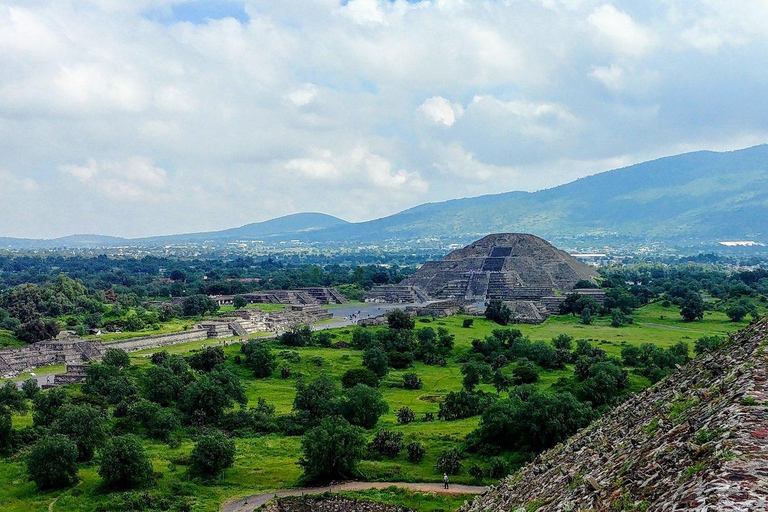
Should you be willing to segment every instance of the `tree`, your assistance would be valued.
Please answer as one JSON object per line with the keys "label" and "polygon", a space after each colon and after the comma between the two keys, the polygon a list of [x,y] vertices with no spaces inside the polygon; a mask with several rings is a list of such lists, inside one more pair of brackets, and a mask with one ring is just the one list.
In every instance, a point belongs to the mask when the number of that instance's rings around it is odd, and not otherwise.
{"label": "tree", "polygon": [[318,426],[309,430],[304,436],[301,443],[302,453],[299,464],[304,470],[306,475],[313,479],[327,479],[339,476],[349,478],[358,463],[364,456],[366,443],[363,429],[349,424],[343,417],[333,416],[322,420]]}
{"label": "tree", "polygon": [[680,313],[684,320],[688,322],[698,320],[702,320],[704,315],[704,302],[700,294],[695,292],[689,292],[683,300]]}
{"label": "tree", "polygon": [[461,463],[462,457],[458,451],[454,448],[447,450],[443,450],[436,461],[435,467],[439,473],[443,473],[451,475],[455,475],[459,473],[461,468]]}
{"label": "tree", "polygon": [[363,384],[372,388],[378,388],[380,384],[379,377],[372,371],[366,368],[354,368],[345,372],[341,379],[342,387],[346,389],[355,387],[358,384]]}
{"label": "tree", "polygon": [[248,301],[245,296],[241,295],[236,295],[233,300],[233,304],[235,308],[239,309],[244,308],[248,305]]}
{"label": "tree", "polygon": [[310,423],[315,423],[328,416],[334,415],[338,413],[339,403],[339,391],[334,381],[325,375],[322,375],[307,385],[302,379],[297,382],[296,395],[293,405],[294,410],[304,413],[307,419]]}
{"label": "tree", "polygon": [[86,462],[92,459],[96,450],[106,440],[106,433],[101,412],[88,404],[72,405],[67,404],[61,407],[51,429],[53,433],[65,435],[76,444],[78,452],[78,461]]}
{"label": "tree", "polygon": [[143,394],[147,399],[166,407],[177,401],[181,396],[187,383],[181,377],[177,375],[168,367],[164,365],[158,366],[151,366],[145,370],[143,381]]}
{"label": "tree", "polygon": [[135,394],[136,390],[131,382],[120,367],[100,363],[96,363],[88,366],[86,370],[86,380],[83,386],[83,391],[87,394],[95,394],[103,397],[112,404],[117,404],[127,397]]}
{"label": "tree", "polygon": [[197,381],[187,387],[182,398],[181,409],[186,415],[189,422],[199,424],[205,424],[218,420],[223,414],[224,410],[233,407],[236,402],[242,404],[248,403],[240,378],[228,368],[218,368],[204,375]]}
{"label": "tree", "polygon": [[58,322],[52,320],[44,321],[38,318],[22,324],[17,327],[14,332],[15,336],[21,341],[28,343],[34,343],[55,338],[60,333],[60,327]]}
{"label": "tree", "polygon": [[48,427],[56,420],[59,410],[69,400],[62,389],[54,389],[38,394],[33,401],[33,425],[36,427]]}
{"label": "tree", "polygon": [[471,392],[480,383],[482,379],[486,378],[490,375],[491,369],[489,365],[475,361],[469,361],[461,367],[461,372],[463,376],[462,382],[464,389]]}
{"label": "tree", "polygon": [[227,359],[221,347],[206,347],[206,348],[191,355],[188,358],[189,365],[194,369],[201,372],[209,372],[218,365],[222,363]]}
{"label": "tree", "polygon": [[413,317],[403,309],[394,309],[387,313],[386,317],[389,328],[396,330],[413,330],[415,326],[415,321]]}
{"label": "tree", "polygon": [[118,490],[127,490],[144,484],[152,479],[152,465],[139,440],[133,435],[113,437],[107,442],[101,452],[101,465],[98,472],[106,488]]}
{"label": "tree", "polygon": [[347,391],[341,403],[340,411],[344,417],[350,424],[362,427],[369,430],[373,428],[376,424],[381,415],[385,414],[390,410],[387,404],[383,399],[381,392],[363,384],[358,384]]}
{"label": "tree", "polygon": [[190,458],[191,464],[191,469],[194,473],[214,477],[219,476],[223,471],[233,465],[236,451],[235,443],[218,430],[200,436],[192,451]]}
{"label": "tree", "polygon": [[490,320],[500,325],[507,325],[512,318],[512,312],[509,307],[500,300],[494,299],[487,304],[485,312],[485,317]]}
{"label": "tree", "polygon": [[369,446],[370,451],[389,457],[396,457],[402,450],[404,446],[403,438],[404,436],[402,432],[396,432],[386,429],[382,429],[376,432]]}
{"label": "tree", "polygon": [[4,455],[10,452],[13,446],[13,434],[12,413],[6,408],[0,406],[0,455]]}
{"label": "tree", "polygon": [[580,320],[582,324],[586,325],[590,325],[592,322],[592,311],[588,308],[584,308],[581,313],[580,316]]}
{"label": "tree", "polygon": [[256,378],[266,378],[271,376],[277,366],[277,361],[268,344],[254,340],[251,340],[243,347],[246,358],[246,365],[253,371]]}
{"label": "tree", "polygon": [[280,337],[280,342],[286,346],[299,347],[307,346],[311,345],[313,340],[311,327],[305,324],[293,325],[287,332],[286,330]]}
{"label": "tree", "polygon": [[621,309],[616,308],[612,310],[611,317],[611,325],[614,327],[621,327],[633,323],[632,317],[623,312]]}
{"label": "tree", "polygon": [[494,371],[491,378],[492,379],[492,383],[498,394],[499,394],[503,391],[508,391],[513,384],[513,379],[504,374],[501,369],[497,369],[499,370]]}
{"label": "tree", "polygon": [[407,424],[413,422],[415,419],[415,413],[410,407],[404,406],[399,409],[396,414],[398,423],[403,424]]}
{"label": "tree", "polygon": [[366,348],[363,355],[363,365],[374,373],[379,377],[383,377],[388,373],[389,367],[389,361],[386,352],[379,346],[371,346],[373,347]]}
{"label": "tree", "polygon": [[577,396],[583,401],[590,401],[594,407],[610,404],[629,384],[627,372],[622,368],[611,361],[599,361],[590,366],[589,371],[589,375],[581,384],[577,391]]}
{"label": "tree", "polygon": [[27,410],[26,396],[23,391],[18,389],[15,383],[8,381],[4,386],[0,387],[0,409],[6,409],[12,411],[21,413]]}
{"label": "tree", "polygon": [[58,489],[72,485],[77,479],[77,464],[78,452],[76,444],[64,435],[56,434],[46,436],[38,441],[30,453],[27,460],[27,470],[32,481],[42,490]]}
{"label": "tree", "polygon": [[513,381],[515,385],[528,384],[537,382],[539,379],[539,375],[534,363],[526,359],[519,359],[513,371]]}
{"label": "tree", "polygon": [[219,305],[209,297],[201,294],[197,294],[186,298],[182,304],[182,309],[185,316],[201,316],[209,313],[212,314],[219,310]]}
{"label": "tree", "polygon": [[125,351],[121,349],[116,349],[110,348],[105,351],[102,361],[103,364],[119,368],[128,368],[131,364],[130,357]]}
{"label": "tree", "polygon": [[[697,356],[699,356],[705,353],[709,353],[713,352],[719,348],[725,343],[725,339],[721,337],[717,336],[706,336],[697,339],[694,343],[694,351]],[[623,349],[622,354],[623,356]]]}
{"label": "tree", "polygon": [[403,386],[405,389],[416,390],[423,388],[423,382],[416,373],[411,372],[403,375]]}
{"label": "tree", "polygon": [[40,393],[41,389],[36,379],[31,378],[24,381],[22,385],[22,390],[25,395],[27,399],[33,399]]}
{"label": "tree", "polygon": [[740,322],[749,312],[746,308],[739,304],[735,304],[727,308],[726,311],[727,316],[734,322]]}
{"label": "tree", "polygon": [[423,444],[418,442],[410,442],[406,447],[408,460],[413,463],[417,463],[421,462],[426,454],[426,450]]}

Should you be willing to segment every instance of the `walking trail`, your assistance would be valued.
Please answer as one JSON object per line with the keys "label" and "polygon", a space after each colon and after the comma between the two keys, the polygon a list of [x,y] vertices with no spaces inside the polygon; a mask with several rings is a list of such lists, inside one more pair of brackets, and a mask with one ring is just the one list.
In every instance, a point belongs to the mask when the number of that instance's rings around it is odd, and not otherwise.
{"label": "walking trail", "polygon": [[384,489],[390,487],[402,488],[420,492],[429,492],[437,494],[449,494],[453,495],[464,494],[480,494],[485,491],[486,487],[479,486],[457,485],[451,484],[449,489],[444,489],[442,483],[418,483],[396,482],[357,482],[353,481],[335,484],[323,487],[300,488],[255,495],[229,502],[224,504],[222,510],[224,512],[251,512],[260,506],[265,504],[276,497],[284,497],[321,494],[325,492],[354,491],[361,491],[371,489]]}

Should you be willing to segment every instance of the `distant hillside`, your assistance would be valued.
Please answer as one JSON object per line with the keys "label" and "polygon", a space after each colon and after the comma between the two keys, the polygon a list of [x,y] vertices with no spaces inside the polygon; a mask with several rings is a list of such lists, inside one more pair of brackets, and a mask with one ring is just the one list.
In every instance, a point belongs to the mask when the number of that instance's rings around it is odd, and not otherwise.
{"label": "distant hillside", "polygon": [[361,223],[349,223],[335,217],[318,213],[302,213],[222,231],[145,238],[128,240],[94,235],[69,237],[53,240],[0,239],[0,247],[74,247],[129,244],[142,245],[246,239],[272,241],[297,239],[308,242],[348,244],[415,241],[421,239],[438,238],[445,243],[465,243],[491,233],[509,232],[531,233],[549,240],[562,239],[603,239],[607,242],[623,239],[629,239],[692,244],[722,240],[748,239],[768,243],[768,144],[742,150],[722,153],[703,151],[664,158],[594,175],[560,186],[537,192],[511,192],[421,205],[388,217]]}
{"label": "distant hillside", "polygon": [[488,233],[503,232],[532,233],[545,238],[612,235],[668,240],[758,239],[768,242],[768,149],[768,144],[738,151],[722,153],[705,151],[664,158],[583,178],[571,183],[534,193],[514,192],[422,205],[382,219],[325,230],[314,234],[315,239],[346,239],[381,240],[389,238],[412,239],[430,237],[473,239]]}
{"label": "distant hillside", "polygon": [[609,511],[710,511],[733,512],[766,510],[768,495],[768,414],[765,407],[768,396],[768,360],[764,352],[768,337],[768,318],[738,333],[722,350],[695,360],[657,384],[635,395],[606,415],[562,444],[545,453],[461,510],[465,512],[498,512],[533,510],[541,512],[590,510]]}

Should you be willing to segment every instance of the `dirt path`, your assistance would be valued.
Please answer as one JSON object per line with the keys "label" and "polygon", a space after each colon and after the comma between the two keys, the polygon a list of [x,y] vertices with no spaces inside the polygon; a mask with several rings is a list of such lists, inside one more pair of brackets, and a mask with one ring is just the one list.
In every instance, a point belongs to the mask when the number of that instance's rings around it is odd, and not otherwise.
{"label": "dirt path", "polygon": [[487,488],[479,486],[458,485],[451,484],[449,489],[444,489],[442,483],[417,483],[395,482],[345,482],[330,486],[306,488],[300,488],[255,495],[229,502],[224,504],[222,510],[224,512],[251,512],[260,506],[265,504],[275,497],[282,497],[321,494],[325,492],[352,491],[359,491],[371,489],[384,489],[392,486],[420,492],[430,492],[438,494],[481,494]]}

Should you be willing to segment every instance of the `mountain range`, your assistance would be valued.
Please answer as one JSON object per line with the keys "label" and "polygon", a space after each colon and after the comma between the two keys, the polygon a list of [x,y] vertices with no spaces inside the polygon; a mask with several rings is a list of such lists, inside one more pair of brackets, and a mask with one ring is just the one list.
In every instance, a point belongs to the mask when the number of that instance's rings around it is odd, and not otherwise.
{"label": "mountain range", "polygon": [[77,235],[51,240],[0,238],[0,247],[19,248],[82,247],[128,245],[161,245],[199,242],[224,243],[238,240],[293,241],[346,245],[438,239],[446,243],[458,243],[476,239],[489,233],[514,232],[532,233],[547,239],[639,240],[672,243],[713,243],[720,240],[752,240],[768,244],[768,144],[729,152],[701,151],[663,158],[593,175],[556,187],[535,192],[512,192],[424,204],[387,217],[355,224],[322,213],[301,213],[221,231],[130,239],[92,235]]}

